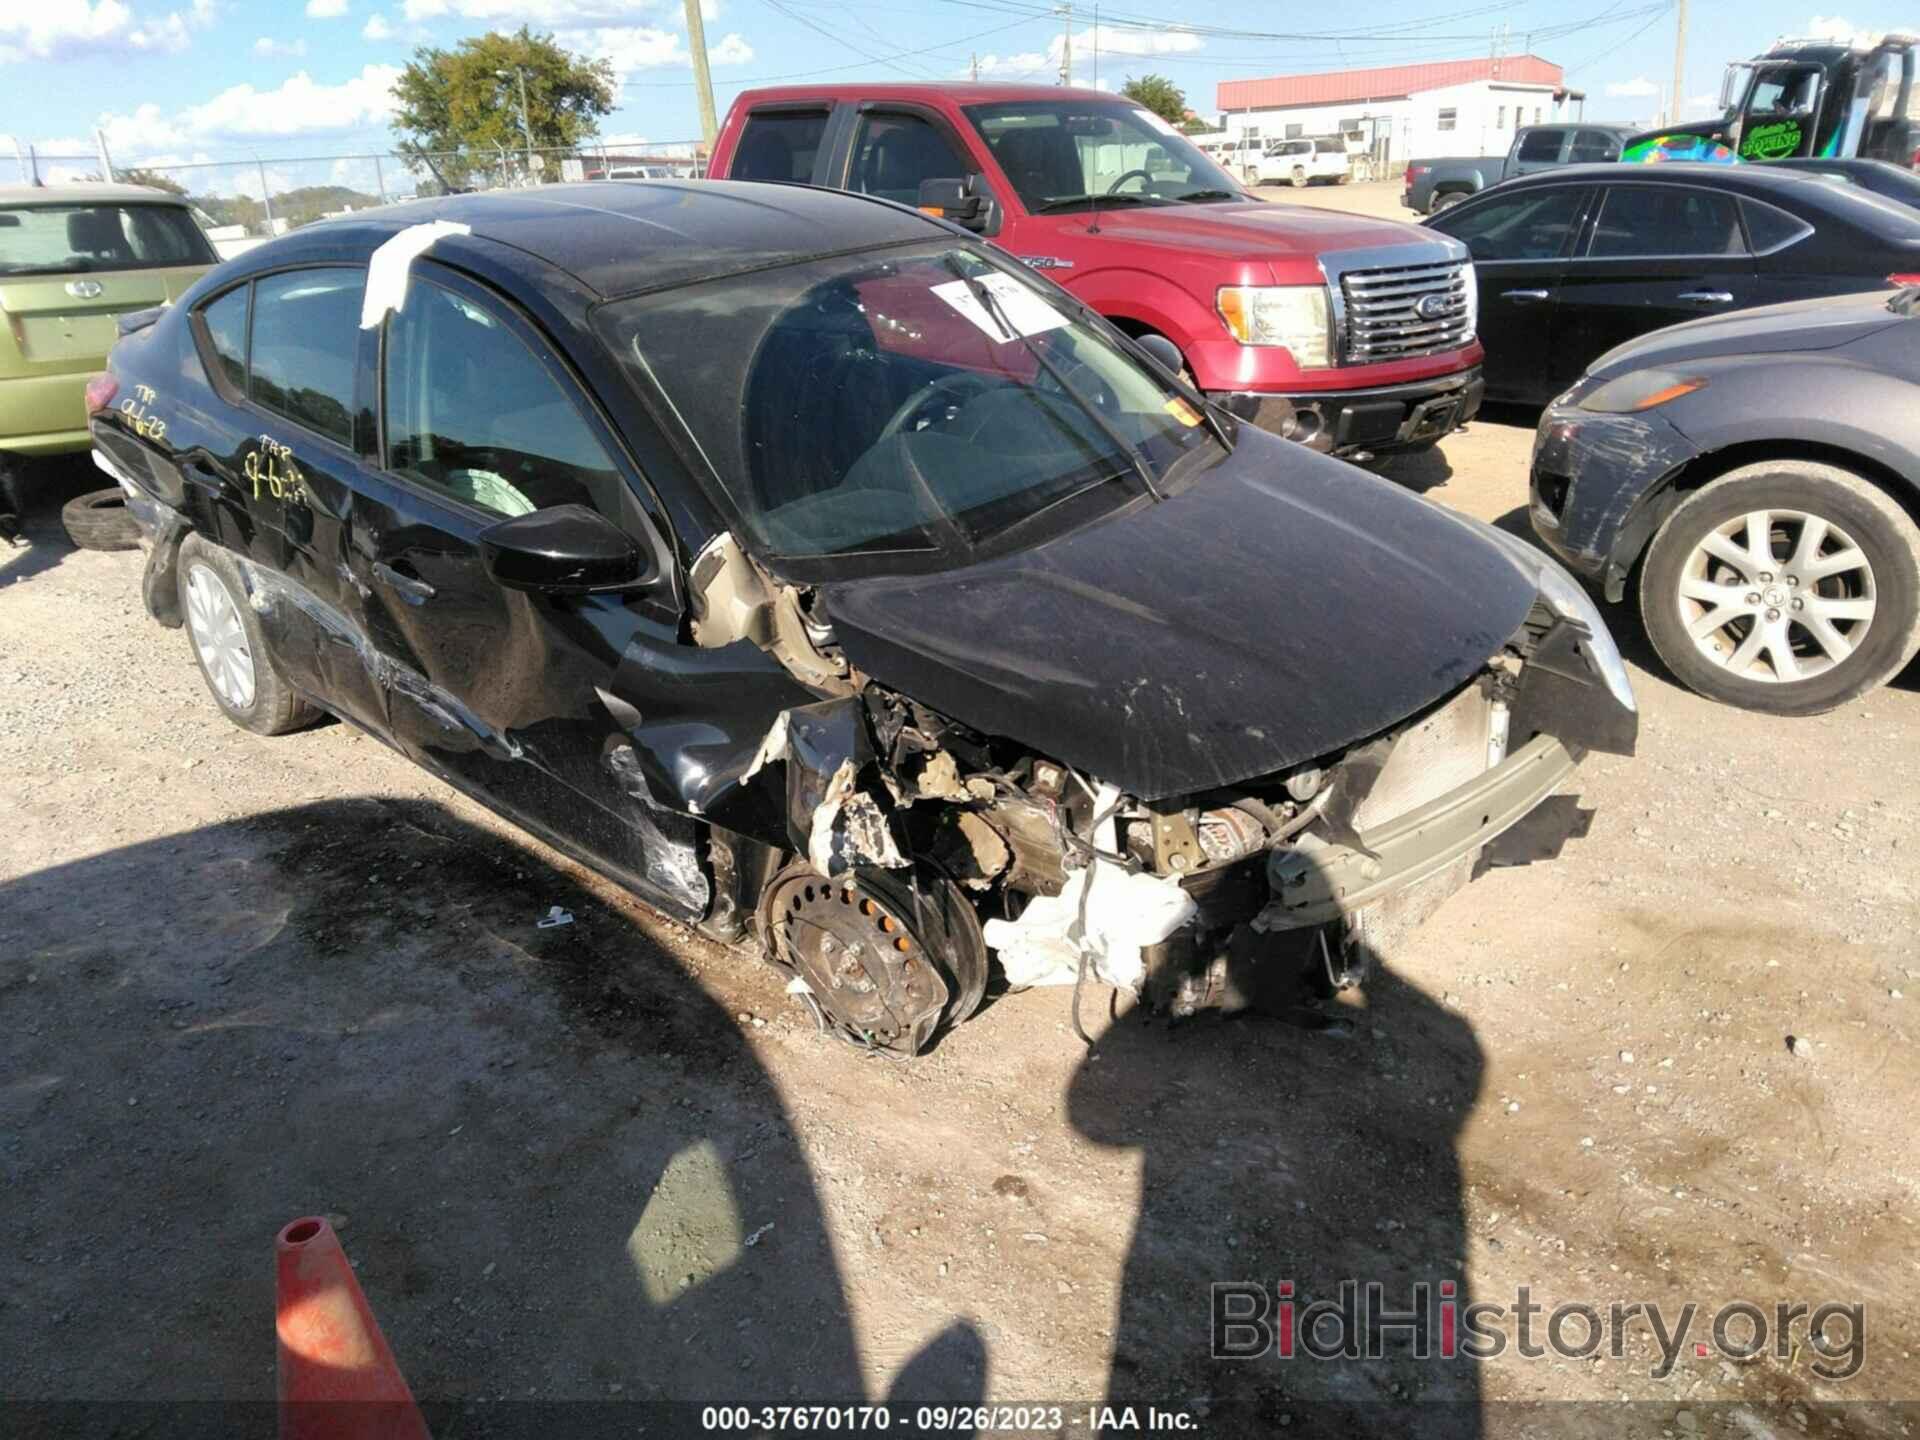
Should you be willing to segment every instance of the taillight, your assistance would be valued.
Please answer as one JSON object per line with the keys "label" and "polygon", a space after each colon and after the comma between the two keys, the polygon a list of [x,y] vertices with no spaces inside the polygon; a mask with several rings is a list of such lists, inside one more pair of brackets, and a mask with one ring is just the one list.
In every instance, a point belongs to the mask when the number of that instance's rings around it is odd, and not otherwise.
{"label": "taillight", "polygon": [[1902,288],[1916,286],[1920,286],[1920,273],[1897,273],[1888,276],[1887,280],[1890,285]]}
{"label": "taillight", "polygon": [[87,413],[92,415],[107,409],[116,397],[118,389],[117,381],[111,373],[101,372],[89,378],[85,386],[85,401]]}

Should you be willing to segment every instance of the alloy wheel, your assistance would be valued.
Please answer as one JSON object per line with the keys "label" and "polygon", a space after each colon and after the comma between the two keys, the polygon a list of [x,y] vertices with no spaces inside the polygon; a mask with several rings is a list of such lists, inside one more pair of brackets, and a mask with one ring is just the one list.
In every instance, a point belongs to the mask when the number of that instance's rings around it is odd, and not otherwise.
{"label": "alloy wheel", "polygon": [[187,585],[187,618],[189,630],[207,676],[218,697],[231,709],[244,711],[252,707],[257,689],[254,662],[243,623],[229,590],[209,566],[195,563],[189,570]]}
{"label": "alloy wheel", "polygon": [[1873,569],[1864,550],[1846,531],[1825,518],[1798,509],[1756,509],[1722,522],[1700,538],[1683,564],[1675,598],[1682,625],[1701,654],[1736,678],[1759,683],[1786,684],[1814,678],[1845,662],[1862,645],[1873,623],[1877,605]]}

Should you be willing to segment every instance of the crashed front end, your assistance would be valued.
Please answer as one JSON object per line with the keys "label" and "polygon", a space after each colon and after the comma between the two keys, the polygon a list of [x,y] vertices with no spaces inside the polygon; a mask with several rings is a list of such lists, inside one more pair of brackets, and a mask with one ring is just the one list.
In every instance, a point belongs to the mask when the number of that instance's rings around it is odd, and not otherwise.
{"label": "crashed front end", "polygon": [[1470,877],[1485,847],[1554,794],[1590,750],[1632,753],[1638,723],[1623,666],[1590,601],[1557,566],[1545,562],[1542,593],[1523,624],[1468,682],[1410,719],[1338,751],[1235,786],[1146,801],[1093,774],[949,719],[851,670],[848,696],[784,713],[762,748],[761,764],[785,763],[792,863],[763,893],[758,916],[765,950],[823,1025],[871,1047],[915,1052],[979,1004],[990,954],[1011,989],[1099,981],[1173,1016],[1243,1008],[1310,1018],[1312,1001],[1359,982]]}

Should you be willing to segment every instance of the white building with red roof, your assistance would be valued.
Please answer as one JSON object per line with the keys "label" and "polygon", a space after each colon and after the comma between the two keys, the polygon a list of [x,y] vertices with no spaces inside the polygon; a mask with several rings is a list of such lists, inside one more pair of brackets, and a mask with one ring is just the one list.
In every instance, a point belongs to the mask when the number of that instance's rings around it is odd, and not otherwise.
{"label": "white building with red roof", "polygon": [[1584,93],[1568,89],[1560,66],[1531,54],[1222,81],[1216,91],[1223,129],[1235,148],[1255,149],[1277,139],[1341,135],[1362,137],[1357,148],[1373,154],[1375,174],[1400,169],[1411,157],[1505,154],[1518,126],[1584,119]]}

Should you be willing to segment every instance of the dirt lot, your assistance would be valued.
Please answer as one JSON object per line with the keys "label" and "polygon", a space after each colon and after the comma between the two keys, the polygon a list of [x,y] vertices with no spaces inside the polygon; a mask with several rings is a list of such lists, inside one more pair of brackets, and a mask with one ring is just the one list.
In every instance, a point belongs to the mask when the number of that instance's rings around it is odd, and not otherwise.
{"label": "dirt lot", "polygon": [[[1787,723],[1715,707],[1675,688],[1622,620],[1644,716],[1639,758],[1591,760],[1559,808],[1585,835],[1523,849],[1444,906],[1414,954],[1354,1001],[1348,1037],[1246,1020],[1170,1029],[1088,1002],[1093,1052],[1073,1038],[1063,990],[1004,997],[914,1065],[875,1061],[811,1032],[768,970],[665,923],[338,724],[267,742],[229,727],[203,693],[183,637],[148,624],[137,601],[140,555],[73,552],[58,531],[57,499],[94,481],[74,466],[36,476],[28,549],[0,555],[0,999],[2,1005],[0,1395],[17,1402],[267,1401],[274,1391],[271,1236],[294,1215],[332,1213],[402,1364],[445,1435],[697,1430],[698,1413],[634,1408],[646,1400],[929,1399],[1069,1402],[1067,1433],[1086,1433],[1090,1400],[1161,1401],[1207,1434],[1910,1435],[1920,1410],[1849,1402],[1920,1399],[1915,1113],[1920,1097],[1920,673],[1830,717]],[[1496,1358],[1419,1358],[1392,1332],[1382,1360],[1209,1360],[1209,1282],[1253,1279],[1311,1300],[1372,1280],[1403,1310],[1416,1283],[1505,1307],[1572,1303],[1700,1307],[1668,1373],[1644,1319],[1588,1358],[1523,1357],[1516,1334]],[[1706,1343],[1715,1310],[1732,1300],[1864,1306],[1858,1374],[1822,1381],[1800,1320],[1787,1349],[1737,1363]],[[1436,500],[1520,528],[1528,429],[1484,422],[1399,474]],[[47,1405],[15,1433],[156,1432],[160,1411]],[[191,1412],[195,1433],[267,1428]],[[556,903],[575,923],[535,928]]]}

